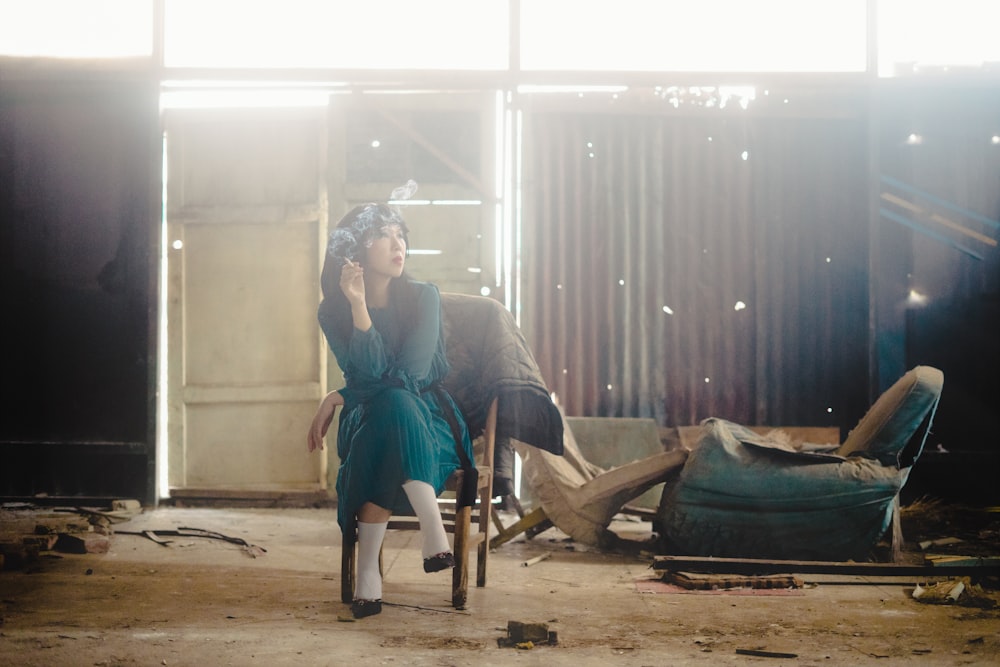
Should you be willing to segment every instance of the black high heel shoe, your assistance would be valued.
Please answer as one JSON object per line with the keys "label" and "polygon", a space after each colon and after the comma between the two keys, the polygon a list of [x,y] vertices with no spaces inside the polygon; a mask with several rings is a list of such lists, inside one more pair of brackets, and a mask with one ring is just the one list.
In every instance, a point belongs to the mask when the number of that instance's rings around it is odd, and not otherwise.
{"label": "black high heel shoe", "polygon": [[373,600],[355,599],[351,605],[351,610],[354,618],[359,619],[378,614],[382,612],[382,599]]}
{"label": "black high heel shoe", "polygon": [[425,573],[431,573],[454,567],[455,563],[453,554],[450,552],[443,552],[424,559],[423,564]]}

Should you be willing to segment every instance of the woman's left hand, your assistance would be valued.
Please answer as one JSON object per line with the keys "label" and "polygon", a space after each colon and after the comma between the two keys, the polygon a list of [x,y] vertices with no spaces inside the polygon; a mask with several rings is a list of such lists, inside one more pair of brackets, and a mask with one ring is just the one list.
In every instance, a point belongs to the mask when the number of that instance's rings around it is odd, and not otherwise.
{"label": "woman's left hand", "polygon": [[329,393],[320,404],[314,417],[307,436],[308,452],[324,449],[324,438],[331,424],[337,407],[344,405],[344,400],[338,391]]}

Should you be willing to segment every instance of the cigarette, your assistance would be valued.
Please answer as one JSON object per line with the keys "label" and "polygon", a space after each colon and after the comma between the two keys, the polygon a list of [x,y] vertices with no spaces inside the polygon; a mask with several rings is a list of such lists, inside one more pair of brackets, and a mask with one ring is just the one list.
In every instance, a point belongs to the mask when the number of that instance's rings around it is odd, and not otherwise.
{"label": "cigarette", "polygon": [[551,557],[552,552],[547,552],[547,553],[540,555],[522,562],[522,566],[527,567],[538,563],[547,559]]}

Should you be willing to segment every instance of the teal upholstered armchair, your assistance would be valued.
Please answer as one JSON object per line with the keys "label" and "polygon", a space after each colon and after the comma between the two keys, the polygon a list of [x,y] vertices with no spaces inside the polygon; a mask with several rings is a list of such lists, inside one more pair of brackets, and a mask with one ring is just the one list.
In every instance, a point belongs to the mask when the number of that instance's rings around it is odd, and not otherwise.
{"label": "teal upholstered armchair", "polygon": [[891,523],[894,502],[924,446],[943,386],[943,373],[934,367],[918,366],[909,371],[879,398],[839,447],[824,451],[796,451],[776,437],[761,436],[740,425],[716,418],[703,421],[701,438],[687,460],[676,483],[664,493],[657,515],[665,554],[749,558],[831,560],[866,560]]}

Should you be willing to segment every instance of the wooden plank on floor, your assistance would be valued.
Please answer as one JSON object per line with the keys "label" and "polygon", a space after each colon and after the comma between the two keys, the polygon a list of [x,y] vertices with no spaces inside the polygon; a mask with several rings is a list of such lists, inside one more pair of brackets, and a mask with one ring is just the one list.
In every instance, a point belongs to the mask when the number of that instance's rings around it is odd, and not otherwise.
{"label": "wooden plank on floor", "polygon": [[680,556],[655,556],[653,568],[658,571],[744,574],[751,575],[780,574],[834,574],[857,575],[907,576],[998,576],[1000,569],[994,559],[978,559],[975,564],[964,563],[953,565],[913,565],[890,563],[866,563],[831,561],[801,561]]}

